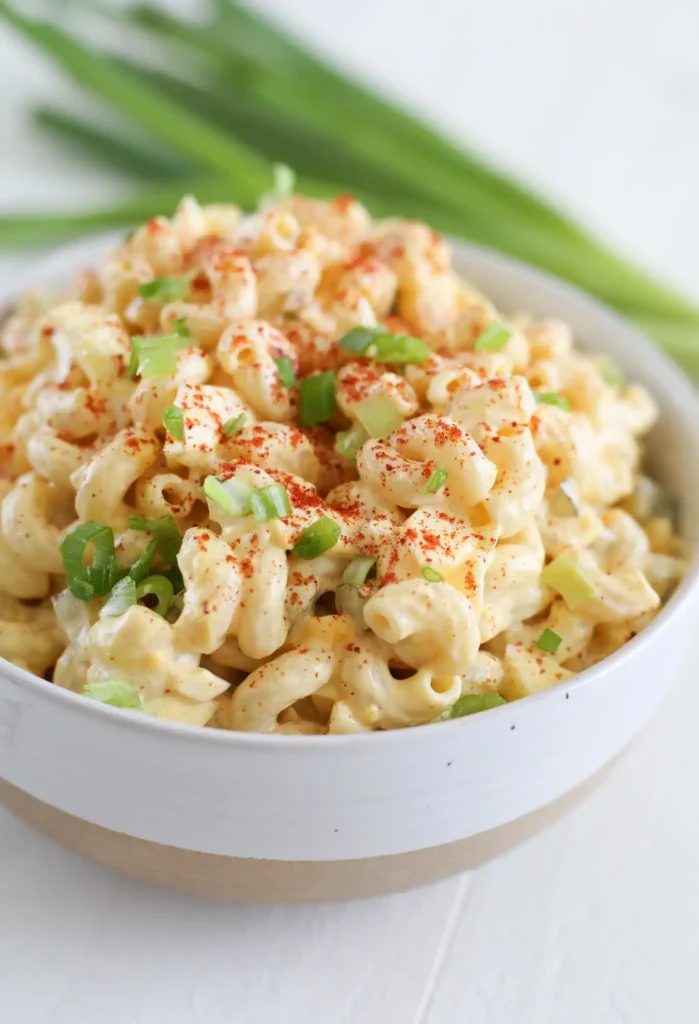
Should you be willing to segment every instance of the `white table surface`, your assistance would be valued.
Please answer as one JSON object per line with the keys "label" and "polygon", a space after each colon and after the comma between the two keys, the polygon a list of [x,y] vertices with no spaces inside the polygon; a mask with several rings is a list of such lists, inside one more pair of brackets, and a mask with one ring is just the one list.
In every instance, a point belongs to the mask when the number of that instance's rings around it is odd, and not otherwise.
{"label": "white table surface", "polygon": [[[528,844],[476,872],[416,892],[352,904],[302,908],[225,906],[170,894],[124,880],[56,847],[0,811],[0,1016],[16,1024],[223,1024],[661,1024],[689,1024],[699,1019],[699,888],[696,868],[699,861],[699,701],[695,646],[682,681],[605,785],[574,813]],[[635,257],[697,294],[699,213],[699,67],[696,62],[699,8],[687,0],[588,0],[584,5],[546,0],[498,0],[477,4],[462,0],[354,0],[351,5],[321,0],[267,0],[263,3],[355,67],[557,196]],[[39,59],[0,30],[0,91],[4,129],[0,160],[0,210],[75,205],[107,198],[119,183],[97,168],[86,169],[27,129],[23,111],[27,101],[68,96],[69,91]],[[5,277],[36,257],[0,258]]]}

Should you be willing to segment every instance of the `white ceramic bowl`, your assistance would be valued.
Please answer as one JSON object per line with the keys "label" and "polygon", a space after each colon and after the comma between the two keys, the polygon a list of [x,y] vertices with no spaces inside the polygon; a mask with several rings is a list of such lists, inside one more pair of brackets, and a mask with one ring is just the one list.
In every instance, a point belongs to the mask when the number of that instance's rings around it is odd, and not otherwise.
{"label": "white ceramic bowl", "polygon": [[[407,887],[470,865],[526,836],[559,811],[622,750],[650,716],[672,680],[691,628],[690,614],[698,609],[699,577],[696,565],[650,627],[602,664],[546,692],[483,714],[435,726],[356,736],[288,737],[212,731],[159,722],[93,703],[32,676],[0,659],[0,770],[5,800],[15,811],[63,843],[91,857],[151,880],[208,894],[243,899],[312,899],[339,898]],[[631,326],[583,294],[542,273],[476,247],[456,245],[459,270],[505,310],[524,309],[570,322],[582,346],[609,352],[629,374],[652,390],[663,412],[648,446],[654,474],[681,500],[681,530],[695,551],[699,534],[699,402],[688,380]],[[78,267],[98,261],[109,244],[102,238],[65,249],[32,274],[26,285],[62,284]]]}

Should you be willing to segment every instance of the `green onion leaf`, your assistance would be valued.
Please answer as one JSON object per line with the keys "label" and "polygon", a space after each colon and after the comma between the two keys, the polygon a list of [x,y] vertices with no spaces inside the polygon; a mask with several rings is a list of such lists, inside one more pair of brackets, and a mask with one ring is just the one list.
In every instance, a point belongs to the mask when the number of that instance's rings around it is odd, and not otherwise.
{"label": "green onion leaf", "polygon": [[168,514],[156,519],[149,519],[141,517],[128,517],[128,524],[131,529],[141,532],[150,533],[156,542],[158,552],[166,564],[172,566],[176,565],[177,555],[181,547],[182,539],[173,516]]}
{"label": "green onion leaf", "polygon": [[87,684],[82,691],[83,695],[93,700],[116,707],[128,710],[144,711],[141,691],[137,686],[121,680],[106,680],[104,681]]}
{"label": "green onion leaf", "polygon": [[391,400],[385,396],[377,395],[366,399],[356,405],[353,411],[371,438],[382,438],[387,436],[404,424],[404,418],[396,408]]}
{"label": "green onion leaf", "polygon": [[132,379],[136,374],[140,375],[143,379],[171,375],[177,370],[176,352],[178,348],[189,347],[186,338],[178,334],[153,337],[136,336],[132,340],[132,349],[130,361],[126,373],[127,378]]}
{"label": "green onion leaf", "polygon": [[361,586],[366,580],[369,573],[376,563],[376,559],[369,556],[359,556],[349,563],[344,572],[342,578],[344,583],[354,586]]}
{"label": "green onion leaf", "polygon": [[499,351],[505,346],[512,336],[513,332],[502,324],[498,322],[492,323],[479,335],[474,344],[474,351]]}
{"label": "green onion leaf", "polygon": [[296,375],[291,360],[287,357],[283,357],[275,360],[279,376],[280,381],[284,387],[289,388],[293,387],[296,382]]}
{"label": "green onion leaf", "polygon": [[477,713],[505,704],[506,702],[498,693],[487,693],[485,694],[471,694],[462,696],[456,700],[450,711],[449,718],[458,718]]}
{"label": "green onion leaf", "polygon": [[137,600],[136,591],[136,583],[131,576],[126,576],[113,587],[106,602],[101,610],[100,615],[106,617],[120,616],[126,612],[128,608],[135,604]]}
{"label": "green onion leaf", "polygon": [[624,376],[618,364],[608,354],[603,354],[597,360],[597,366],[600,374],[605,382],[611,386],[619,388],[623,386],[625,382]]}
{"label": "green onion leaf", "polygon": [[176,335],[187,338],[191,337],[191,332],[188,325],[186,317],[179,317],[174,322],[173,327]]}
{"label": "green onion leaf", "polygon": [[300,386],[300,424],[305,427],[313,426],[328,420],[333,416],[336,410],[335,391],[335,373],[331,370],[302,380]]}
{"label": "green onion leaf", "polygon": [[224,482],[220,480],[215,476],[209,476],[204,480],[203,491],[206,496],[226,513],[234,517],[242,517],[251,514],[251,497],[254,489],[235,479],[231,479]]}
{"label": "green onion leaf", "polygon": [[421,572],[424,579],[430,582],[443,582],[443,576],[437,571],[430,566],[423,566]]}
{"label": "green onion leaf", "polygon": [[169,434],[177,440],[184,441],[185,437],[185,430],[184,415],[181,408],[173,404],[167,407],[163,412],[162,421],[163,425]]}
{"label": "green onion leaf", "polygon": [[228,420],[223,424],[222,429],[224,436],[229,437],[234,435],[240,431],[244,425],[246,420],[245,412]]}
{"label": "green onion leaf", "polygon": [[259,522],[264,522],[286,517],[293,512],[286,490],[283,485],[277,483],[253,490],[250,499],[250,507],[255,520]]}
{"label": "green onion leaf", "polygon": [[555,654],[562,641],[562,637],[549,628],[545,628],[542,634],[536,642],[536,647],[548,653]]}
{"label": "green onion leaf", "polygon": [[[71,530],[62,540],[60,550],[68,587],[76,598],[86,601],[95,595],[101,596],[107,593],[113,582],[112,578],[116,567],[113,530],[95,522],[87,522]],[[84,560],[87,547],[92,541],[93,547],[93,558],[92,565],[86,566]]]}
{"label": "green onion leaf", "polygon": [[577,564],[567,555],[563,553],[553,560],[549,565],[545,567],[541,575],[541,582],[555,590],[560,594],[570,610],[574,610],[582,605],[594,595],[595,591],[593,586],[583,573]]}
{"label": "green onion leaf", "polygon": [[534,389],[533,393],[537,402],[557,407],[565,411],[569,412],[571,408],[567,399],[555,392],[542,392]]}
{"label": "green onion leaf", "polygon": [[372,358],[379,362],[405,364],[422,364],[431,354],[431,350],[427,344],[419,338],[402,334],[393,334],[381,328],[365,328],[359,327],[353,329],[340,340],[339,345],[347,350]]}
{"label": "green onion leaf", "polygon": [[354,427],[349,430],[338,432],[335,437],[334,449],[345,459],[351,463],[355,463],[357,455],[362,446],[370,437],[362,427]]}
{"label": "green onion leaf", "polygon": [[432,473],[425,488],[425,493],[430,494],[435,493],[442,488],[448,477],[448,470],[444,467],[440,467]]}
{"label": "green onion leaf", "polygon": [[139,583],[149,574],[152,561],[157,551],[157,543],[154,537],[152,538],[142,554],[132,565],[128,571],[128,575],[135,583]]}
{"label": "green onion leaf", "polygon": [[191,281],[191,275],[187,275],[157,277],[140,285],[137,291],[140,297],[147,300],[154,299],[163,304],[182,299],[186,296],[189,290]]}
{"label": "green onion leaf", "polygon": [[326,516],[322,516],[302,532],[292,549],[292,554],[301,559],[310,559],[320,556],[334,547],[340,537],[341,531],[340,525],[333,520]]}
{"label": "green onion leaf", "polygon": [[139,602],[148,596],[154,596],[157,602],[154,611],[159,615],[164,616],[169,608],[174,596],[174,591],[173,584],[164,574],[150,575],[140,583],[136,589],[136,597]]}

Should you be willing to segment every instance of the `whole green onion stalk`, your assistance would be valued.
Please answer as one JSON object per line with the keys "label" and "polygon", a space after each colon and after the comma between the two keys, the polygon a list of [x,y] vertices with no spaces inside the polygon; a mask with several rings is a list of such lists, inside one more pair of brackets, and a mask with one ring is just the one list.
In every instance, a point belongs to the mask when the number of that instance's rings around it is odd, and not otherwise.
{"label": "whole green onion stalk", "polygon": [[[43,104],[32,112],[38,127],[78,153],[121,170],[140,183],[129,198],[104,209],[67,213],[0,216],[0,247],[54,243],[83,233],[132,226],[157,214],[170,213],[183,193],[192,193],[203,203],[229,201],[250,209],[274,187],[274,166],[283,161],[297,172],[297,190],[326,199],[346,191],[356,195],[375,216],[402,216],[426,221],[443,233],[469,239],[548,270],[593,294],[639,324],[688,370],[699,377],[699,307],[608,249],[560,211],[418,119],[327,65],[304,45],[234,0],[210,0],[203,21],[191,22],[144,3],[120,13],[120,33],[104,32],[109,38],[122,34],[126,20],[128,53],[145,52],[144,40],[157,47],[157,67],[116,52],[101,52],[63,28],[72,7],[85,6],[68,0],[61,5],[61,24],[31,19],[21,12],[20,0],[13,4],[0,0],[0,17],[46,53],[80,88],[98,98],[105,108],[98,122]],[[108,21],[115,17],[107,5],[91,4],[91,15]]]}

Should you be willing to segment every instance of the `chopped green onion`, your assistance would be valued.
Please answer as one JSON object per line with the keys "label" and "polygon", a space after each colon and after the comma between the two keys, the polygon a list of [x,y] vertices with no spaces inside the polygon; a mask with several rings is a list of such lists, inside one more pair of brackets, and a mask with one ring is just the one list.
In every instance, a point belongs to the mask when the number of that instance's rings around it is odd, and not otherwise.
{"label": "chopped green onion", "polygon": [[533,393],[537,402],[557,407],[565,411],[570,411],[570,404],[566,398],[554,392],[542,392],[534,389]]}
{"label": "chopped green onion", "polygon": [[291,360],[287,357],[283,357],[275,360],[280,381],[284,387],[289,388],[293,387],[296,382],[296,375]]}
{"label": "chopped green onion", "polygon": [[228,437],[232,436],[241,430],[245,423],[246,419],[245,413],[241,413],[241,414],[228,420],[223,424],[222,429],[224,436]]}
{"label": "chopped green onion", "polygon": [[382,438],[387,436],[404,424],[404,419],[391,400],[385,396],[377,395],[366,399],[356,405],[353,411],[371,438]]}
{"label": "chopped green onion", "polygon": [[376,559],[369,556],[359,556],[349,563],[344,572],[342,578],[344,583],[354,586],[361,586],[366,580],[369,573],[376,563]]}
{"label": "chopped green onion", "polygon": [[[93,595],[106,595],[113,583],[113,576],[116,569],[113,529],[94,522],[87,522],[71,530],[62,540],[60,550],[68,587],[75,597],[84,601],[90,600]],[[93,545],[93,562],[89,567],[84,564],[85,552],[91,541]]]}
{"label": "chopped green onion", "polygon": [[153,337],[135,336],[132,340],[132,351],[126,374],[127,378],[131,379],[138,374],[144,379],[171,375],[177,370],[176,352],[178,348],[189,347],[186,337],[178,334]]}
{"label": "chopped green onion", "polygon": [[474,351],[499,351],[505,346],[512,336],[513,332],[502,324],[498,322],[494,322],[489,325],[477,338],[474,344]]}
{"label": "chopped green onion", "polygon": [[158,602],[153,610],[159,615],[164,616],[169,608],[174,596],[174,587],[170,580],[163,574],[158,574],[149,576],[140,583],[136,589],[136,597],[139,601],[148,596],[154,596]]}
{"label": "chopped green onion", "polygon": [[292,549],[292,554],[301,559],[310,559],[320,556],[334,547],[340,536],[341,530],[340,525],[327,516],[322,516],[302,532]]}
{"label": "chopped green onion", "polygon": [[570,610],[574,610],[594,596],[595,591],[593,586],[585,576],[577,564],[567,555],[563,553],[546,566],[541,575],[541,581],[559,593]]}
{"label": "chopped green onion", "polygon": [[139,517],[128,517],[128,524],[130,528],[137,531],[150,533],[156,542],[158,551],[166,564],[175,565],[182,541],[177,525],[172,515],[167,514],[157,519],[150,519]]}
{"label": "chopped green onion", "polygon": [[282,518],[291,514],[293,510],[289,500],[287,492],[283,485],[276,483],[253,490],[250,499],[250,507],[255,520],[259,522],[264,522]]}
{"label": "chopped green onion", "polygon": [[149,574],[151,564],[157,550],[157,543],[154,537],[152,538],[142,554],[132,565],[128,571],[128,575],[134,582],[139,583]]}
{"label": "chopped green onion", "polygon": [[185,430],[184,415],[181,408],[173,404],[167,407],[163,412],[162,421],[163,425],[169,434],[177,440],[184,441],[185,437]]}
{"label": "chopped green onion", "polygon": [[203,490],[204,494],[228,514],[234,517],[248,516],[251,512],[251,497],[253,493],[253,489],[234,478],[223,482],[215,476],[209,476],[204,480]]}
{"label": "chopped green onion", "polygon": [[180,337],[184,337],[188,338],[191,337],[191,332],[187,322],[187,317],[180,317],[175,320],[173,325],[175,333]]}
{"label": "chopped green onion", "polygon": [[462,696],[456,700],[450,711],[449,718],[455,718],[462,717],[487,710],[507,703],[498,693],[487,693],[485,694],[471,694]]}
{"label": "chopped green onion", "polygon": [[107,617],[119,616],[125,613],[132,605],[136,604],[137,599],[136,592],[136,583],[131,576],[127,576],[116,583],[112,589],[106,602],[101,610],[100,615]]}
{"label": "chopped green onion", "polygon": [[125,681],[119,680],[107,680],[88,684],[82,690],[83,695],[93,700],[106,704],[128,710],[144,711],[142,694],[138,687]]}
{"label": "chopped green onion", "polygon": [[296,175],[292,168],[280,162],[273,165],[273,180],[272,189],[261,197],[260,202],[261,206],[274,204],[286,198],[294,192],[296,181]]}
{"label": "chopped green onion", "polygon": [[422,364],[431,354],[431,350],[427,344],[419,338],[403,334],[393,334],[380,328],[364,328],[360,327],[352,330],[341,339],[339,345],[345,349],[371,358],[380,362],[406,364]]}
{"label": "chopped green onion", "polygon": [[164,304],[173,301],[184,298],[188,293],[191,281],[191,276],[187,274],[178,276],[165,276],[157,277],[140,285],[138,291],[140,297],[147,300],[154,299]]}
{"label": "chopped green onion", "polygon": [[545,628],[542,634],[536,642],[536,647],[550,654],[555,654],[562,641],[562,637],[549,628]]}
{"label": "chopped green onion", "polygon": [[562,482],[549,498],[549,510],[551,514],[561,517],[571,517],[580,515],[582,505],[577,487],[573,479],[567,479]]}
{"label": "chopped green onion", "polygon": [[421,572],[423,577],[430,582],[443,582],[443,576],[437,571],[430,566],[423,566]]}
{"label": "chopped green onion", "polygon": [[605,382],[613,387],[622,387],[625,382],[624,376],[618,364],[608,354],[603,354],[597,360],[597,364],[599,372]]}
{"label": "chopped green onion", "polygon": [[336,433],[334,448],[345,459],[351,463],[355,463],[358,452],[369,437],[366,431],[361,427],[354,427],[349,430]]}
{"label": "chopped green onion", "polygon": [[425,493],[430,494],[435,493],[442,488],[448,477],[448,470],[444,467],[440,467],[432,473],[425,488]]}
{"label": "chopped green onion", "polygon": [[300,386],[300,424],[305,427],[312,426],[330,419],[334,414],[336,410],[335,391],[335,373],[331,370],[302,380]]}

